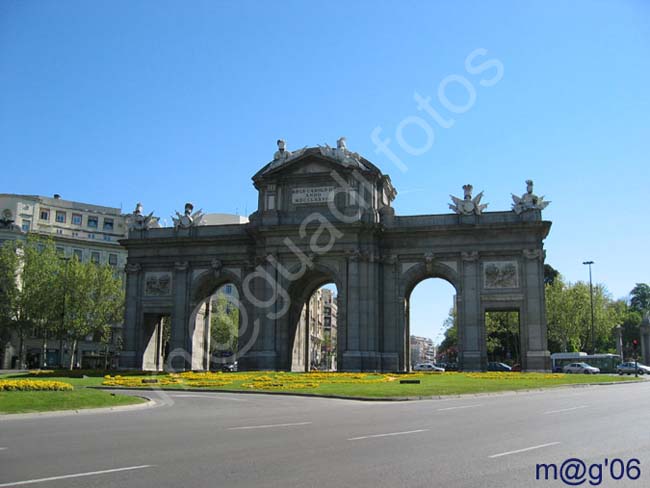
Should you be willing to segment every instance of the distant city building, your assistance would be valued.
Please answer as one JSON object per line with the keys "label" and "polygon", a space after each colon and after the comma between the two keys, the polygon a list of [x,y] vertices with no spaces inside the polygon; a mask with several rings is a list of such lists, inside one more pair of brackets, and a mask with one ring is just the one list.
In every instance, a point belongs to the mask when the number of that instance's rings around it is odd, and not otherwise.
{"label": "distant city building", "polygon": [[218,213],[209,213],[203,215],[202,225],[218,225],[241,224],[248,223],[248,219],[249,218],[234,214]]}
{"label": "distant city building", "polygon": [[333,370],[337,369],[336,363],[337,339],[337,312],[338,314],[337,298],[332,289],[321,289],[323,297],[323,325],[325,341],[323,345],[323,355],[324,369]]}
{"label": "distant city building", "polygon": [[[91,262],[113,266],[119,274],[123,274],[128,252],[117,241],[127,236],[126,215],[118,208],[65,200],[58,195],[51,197],[11,194],[0,194],[0,245],[9,240],[24,240],[30,233],[52,238],[61,255],[67,257],[74,256],[83,262]],[[59,365],[59,354],[60,342],[54,341],[47,349],[46,358],[42,357],[42,342],[36,335],[29,336],[26,345],[27,357],[27,366],[31,368],[47,365]],[[89,336],[78,347],[78,355],[74,362],[82,367],[94,368],[103,366],[105,355],[105,347]],[[18,339],[13,334],[10,340],[0,345],[0,368],[12,368],[18,366]],[[110,350],[111,360],[115,359],[117,343],[113,343]],[[65,357],[67,353],[67,345],[64,341],[64,361],[70,359]],[[119,334],[113,334],[116,341]]]}
{"label": "distant city building", "polygon": [[[336,296],[332,290],[322,288],[315,291],[303,308],[297,327],[296,338],[294,342],[292,361],[292,371],[305,371],[305,360],[307,360],[309,369],[331,370],[336,369],[337,307]],[[305,343],[307,336],[307,329],[309,333],[309,354],[305,350]]]}
{"label": "distant city building", "polygon": [[419,363],[434,362],[436,354],[436,348],[432,339],[429,338],[411,335],[410,338],[411,362],[411,367],[412,367]]}

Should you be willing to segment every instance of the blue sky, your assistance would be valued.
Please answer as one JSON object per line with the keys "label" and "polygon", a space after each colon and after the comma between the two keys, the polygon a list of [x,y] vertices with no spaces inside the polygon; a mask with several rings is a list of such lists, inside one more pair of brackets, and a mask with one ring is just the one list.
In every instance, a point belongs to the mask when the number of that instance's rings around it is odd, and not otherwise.
{"label": "blue sky", "polygon": [[[495,211],[510,208],[510,193],[523,194],[527,178],[535,179],[535,191],[553,202],[543,215],[554,224],[546,243],[547,261],[573,282],[588,277],[583,260],[594,259],[594,280],[605,284],[615,297],[624,297],[637,282],[650,282],[648,211],[647,207],[650,143],[650,3],[642,1],[455,1],[333,1],[318,3],[302,1],[4,1],[0,5],[0,161],[4,176],[0,192],[48,195],[59,192],[64,198],[131,209],[138,200],[165,219],[188,200],[208,212],[254,212],[257,198],[249,178],[272,157],[278,136],[287,139],[289,149],[330,143],[345,134],[349,148],[364,155],[390,175],[399,193],[394,204],[398,214],[446,213],[450,194],[462,194],[461,185],[471,182]],[[412,332],[435,337],[451,304],[452,286],[426,281],[414,291]],[[453,126],[444,128],[416,104],[414,93],[431,98],[431,107]],[[407,170],[403,171],[386,154],[379,152],[370,135],[377,130]],[[491,61],[490,69],[468,71],[465,60],[478,49],[484,50],[469,63],[472,68]],[[415,116],[427,122],[430,132],[411,122]],[[399,137],[420,152],[406,151]],[[443,104],[438,92],[442,83],[447,101]],[[504,68],[500,78],[495,63]]]}

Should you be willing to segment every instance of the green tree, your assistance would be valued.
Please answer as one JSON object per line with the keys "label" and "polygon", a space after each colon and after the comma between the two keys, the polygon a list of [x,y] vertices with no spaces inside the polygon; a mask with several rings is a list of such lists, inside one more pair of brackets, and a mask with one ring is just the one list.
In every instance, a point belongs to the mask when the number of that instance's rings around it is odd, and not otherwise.
{"label": "green tree", "polygon": [[[584,282],[566,283],[560,275],[553,284],[546,286],[546,313],[547,317],[549,349],[554,352],[572,352],[583,351],[591,348],[591,312],[589,284]],[[613,328],[621,321],[623,312],[617,302],[613,301],[603,284],[598,284],[593,287],[594,300],[594,326],[595,344],[597,351],[604,352],[611,351],[614,347]]]}
{"label": "green tree", "polygon": [[514,362],[521,362],[519,336],[520,338],[519,316],[518,312],[504,311],[494,311],[485,313],[485,318],[488,356],[493,360],[508,359]]}
{"label": "green tree", "polygon": [[75,258],[69,262],[69,268],[66,273],[67,279],[66,288],[67,292],[64,325],[67,338],[70,344],[70,357],[69,368],[73,369],[75,354],[80,340],[89,335],[98,336],[108,336],[111,325],[119,321],[123,313],[124,299],[124,294],[121,280],[115,276],[114,271],[110,266],[101,266],[91,263],[83,263]]}
{"label": "green tree", "polygon": [[550,265],[548,264],[544,264],[544,284],[546,285],[553,284],[555,281],[560,275],[559,271],[558,271]]}
{"label": "green tree", "polygon": [[25,241],[12,241],[4,244],[0,252],[0,291],[3,303],[0,309],[2,328],[15,330],[19,337],[19,359],[21,368],[26,366],[25,338],[29,331],[34,330],[43,340],[42,362],[46,357],[47,339],[55,333],[60,317],[60,284],[61,266],[53,241],[30,235]]}
{"label": "green tree", "polygon": [[211,330],[211,350],[221,352],[231,352],[236,353],[238,349],[239,311],[237,307],[229,297],[219,291],[216,298],[212,303]]}
{"label": "green tree", "polygon": [[[20,292],[19,283],[19,258],[15,241],[7,241],[0,248],[0,346],[4,351],[4,344],[10,340],[12,330],[19,330],[19,296]],[[22,354],[23,346],[21,343],[20,348]],[[21,359],[25,356],[21,354]]]}
{"label": "green tree", "polygon": [[445,328],[443,340],[438,347],[439,355],[444,355],[449,363],[457,360],[457,335],[456,312],[455,308],[450,308],[448,316],[443,323],[443,327]]}
{"label": "green tree", "polygon": [[637,283],[630,293],[631,298],[630,301],[630,307],[636,311],[642,313],[650,312],[650,285],[643,283]]}

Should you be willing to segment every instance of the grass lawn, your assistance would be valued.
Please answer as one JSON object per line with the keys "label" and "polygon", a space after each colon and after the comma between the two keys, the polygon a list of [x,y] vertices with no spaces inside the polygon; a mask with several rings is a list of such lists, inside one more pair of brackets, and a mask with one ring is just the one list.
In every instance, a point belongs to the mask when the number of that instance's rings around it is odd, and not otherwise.
{"label": "grass lawn", "polygon": [[[144,399],[123,395],[112,395],[108,392],[100,390],[86,388],[86,386],[101,384],[103,378],[99,377],[85,379],[60,377],[52,378],[42,378],[61,381],[72,384],[75,389],[71,391],[0,391],[0,414],[40,412],[62,410],[71,410],[104,407],[109,407],[142,403]],[[38,377],[23,374],[21,375],[0,375],[0,379],[38,379]]]}
{"label": "grass lawn", "polygon": [[[232,391],[294,392],[298,393],[372,398],[387,397],[421,397],[504,391],[553,387],[576,384],[628,381],[635,378],[609,375],[577,375],[526,373],[422,373],[402,375],[381,374],[319,373],[242,372],[238,373],[185,373],[178,375],[159,375],[148,379],[157,378],[161,383],[160,387],[178,389],[214,389]],[[121,385],[127,387],[156,388],[152,385],[142,385],[141,380],[147,376],[126,376],[119,380],[111,379],[108,386]],[[419,380],[421,384],[399,384],[402,379]],[[168,380],[176,383],[166,384]]]}
{"label": "grass lawn", "polygon": [[[215,390],[256,392],[291,392],[309,394],[344,396],[352,398],[410,397],[422,397],[557,387],[565,385],[627,381],[635,379],[630,376],[596,375],[574,375],[531,373],[464,373],[448,372],[444,373],[386,374],[348,373],[290,373],[262,372],[214,373],[194,373],[145,375],[140,373],[123,374],[117,378],[105,379],[102,373],[90,372],[83,378],[62,377],[60,372],[37,376],[26,374],[10,376],[14,378],[38,378],[68,382],[74,385],[75,390],[67,392],[0,392],[0,413],[11,413],[101,407],[139,403],[141,399],[119,395],[112,396],[108,392],[86,387],[91,386],[123,387],[147,390],[161,387],[174,389]],[[421,384],[399,384],[402,379],[419,380]],[[142,384],[143,379],[150,381],[155,380],[160,384]]]}

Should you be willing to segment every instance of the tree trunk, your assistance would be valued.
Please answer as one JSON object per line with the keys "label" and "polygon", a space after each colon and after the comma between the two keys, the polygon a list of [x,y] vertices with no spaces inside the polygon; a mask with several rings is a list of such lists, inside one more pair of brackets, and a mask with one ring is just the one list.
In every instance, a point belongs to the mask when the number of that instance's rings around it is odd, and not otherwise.
{"label": "tree trunk", "polygon": [[25,369],[26,367],[26,351],[25,342],[24,331],[21,327],[19,334],[20,338],[19,353],[19,361],[18,368],[21,369]]}
{"label": "tree trunk", "polygon": [[108,359],[109,349],[108,344],[105,344],[105,348],[104,363],[104,368],[102,368],[106,371],[108,368]]}
{"label": "tree trunk", "polygon": [[44,333],[44,335],[42,341],[42,351],[41,355],[40,368],[42,369],[46,369],[47,367],[47,334]]}
{"label": "tree trunk", "polygon": [[70,349],[70,357],[69,370],[73,370],[74,364],[75,355],[77,346],[77,340],[76,338],[72,340],[72,341]]}
{"label": "tree trunk", "polygon": [[64,358],[64,341],[62,337],[60,337],[59,340],[59,349],[58,366],[61,370],[65,367]]}

